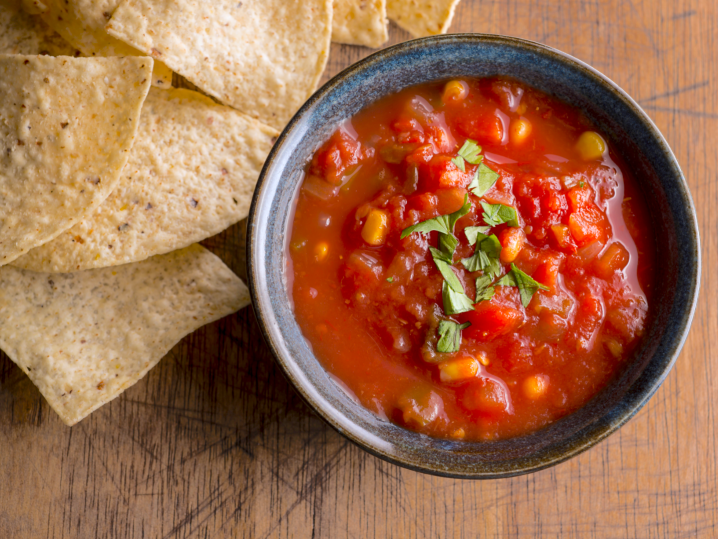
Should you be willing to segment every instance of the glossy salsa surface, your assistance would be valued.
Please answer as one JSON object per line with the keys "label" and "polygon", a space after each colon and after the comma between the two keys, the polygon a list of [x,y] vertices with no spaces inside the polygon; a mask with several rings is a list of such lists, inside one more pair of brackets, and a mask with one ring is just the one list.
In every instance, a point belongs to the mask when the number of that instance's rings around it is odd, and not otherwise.
{"label": "glossy salsa surface", "polygon": [[[654,244],[649,215],[633,177],[606,140],[580,112],[536,90],[509,79],[448,80],[414,87],[370,105],[341,126],[313,157],[298,195],[289,248],[289,288],[299,325],[321,363],[364,407],[402,426],[434,437],[473,440],[508,438],[534,431],[580,408],[621,371],[639,342],[648,316],[654,267]],[[431,220],[412,232],[407,228]]]}

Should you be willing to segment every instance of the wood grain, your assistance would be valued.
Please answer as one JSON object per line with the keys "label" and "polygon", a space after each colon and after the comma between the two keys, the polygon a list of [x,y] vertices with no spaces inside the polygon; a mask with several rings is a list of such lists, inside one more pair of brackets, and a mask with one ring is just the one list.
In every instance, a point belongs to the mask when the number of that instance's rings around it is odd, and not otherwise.
{"label": "wood grain", "polygon": [[[287,538],[291,537],[412,538],[527,537],[612,538],[718,537],[717,439],[718,383],[718,312],[712,299],[718,295],[718,180],[718,9],[714,0],[466,0],[459,5],[452,30],[514,35],[545,43],[587,61],[619,84],[642,105],[668,139],[691,185],[701,229],[704,261],[701,299],[689,339],[672,373],[649,404],[619,432],[581,456],[546,471],[507,480],[476,482],[441,479],[407,471],[367,455],[324,425],[298,398],[283,378],[263,342],[250,308],[186,337],[143,381],[72,429],[63,426],[25,376],[5,356],[0,357],[0,538]],[[205,243],[244,277],[244,223]],[[326,78],[370,53],[368,49],[334,45]],[[408,35],[392,25],[391,44],[408,39]]]}

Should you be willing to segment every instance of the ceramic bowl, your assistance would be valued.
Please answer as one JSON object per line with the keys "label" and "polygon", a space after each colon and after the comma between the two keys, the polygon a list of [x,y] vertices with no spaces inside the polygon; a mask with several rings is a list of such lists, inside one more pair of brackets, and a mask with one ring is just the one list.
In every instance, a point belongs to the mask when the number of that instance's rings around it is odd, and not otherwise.
{"label": "ceramic bowl", "polygon": [[[697,221],[687,184],[672,151],[652,121],[628,95],[606,77],[579,60],[547,46],[515,38],[476,34],[463,34],[432,37],[406,42],[379,52],[344,70],[313,95],[294,117],[276,143],[264,167],[255,191],[248,224],[248,274],[254,309],[265,338],[281,368],[305,401],[327,422],[348,439],[378,457],[413,470],[458,478],[498,478],[536,471],[569,459],[609,436],[641,409],[668,375],[685,340],[692,319],[699,287],[700,261]],[[629,164],[647,199],[657,240],[657,259],[661,262],[645,337],[622,374],[580,410],[532,434],[500,441],[468,442],[433,439],[382,420],[350,398],[324,369],[313,354],[294,317],[287,290],[288,242],[294,204],[305,168],[314,153],[341,122],[372,102],[412,85],[457,77],[485,77],[498,75],[511,76],[583,110],[608,137]]]}

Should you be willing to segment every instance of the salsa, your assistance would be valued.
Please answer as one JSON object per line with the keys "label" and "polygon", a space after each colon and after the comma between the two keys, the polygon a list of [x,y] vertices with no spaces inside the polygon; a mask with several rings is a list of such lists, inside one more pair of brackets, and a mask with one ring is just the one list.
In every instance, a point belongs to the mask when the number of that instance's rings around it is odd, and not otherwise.
{"label": "salsa", "polygon": [[379,100],[345,122],[313,156],[298,194],[289,247],[289,288],[299,325],[321,363],[362,405],[388,420],[433,437],[473,440],[499,439],[530,433],[580,408],[621,371],[639,342],[647,319],[654,271],[654,243],[647,208],[634,178],[608,141],[579,110],[510,78],[453,80],[416,86]]}

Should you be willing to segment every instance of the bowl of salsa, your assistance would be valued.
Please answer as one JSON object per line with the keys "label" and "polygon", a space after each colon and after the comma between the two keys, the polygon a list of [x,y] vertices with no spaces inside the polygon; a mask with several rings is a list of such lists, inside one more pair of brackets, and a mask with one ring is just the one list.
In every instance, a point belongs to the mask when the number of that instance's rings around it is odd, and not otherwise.
{"label": "bowl of salsa", "polygon": [[644,405],[670,371],[688,331],[697,296],[700,266],[697,224],[688,188],[669,146],[644,112],[615,84],[578,60],[548,47],[519,39],[484,35],[461,35],[419,39],[377,53],[335,77],[306,103],[282,134],[266,164],[255,193],[248,229],[248,272],[257,318],[269,345],[286,375],[313,409],[343,435],[379,457],[419,471],[466,478],[502,477],[543,469],[580,453],[619,428]]}

